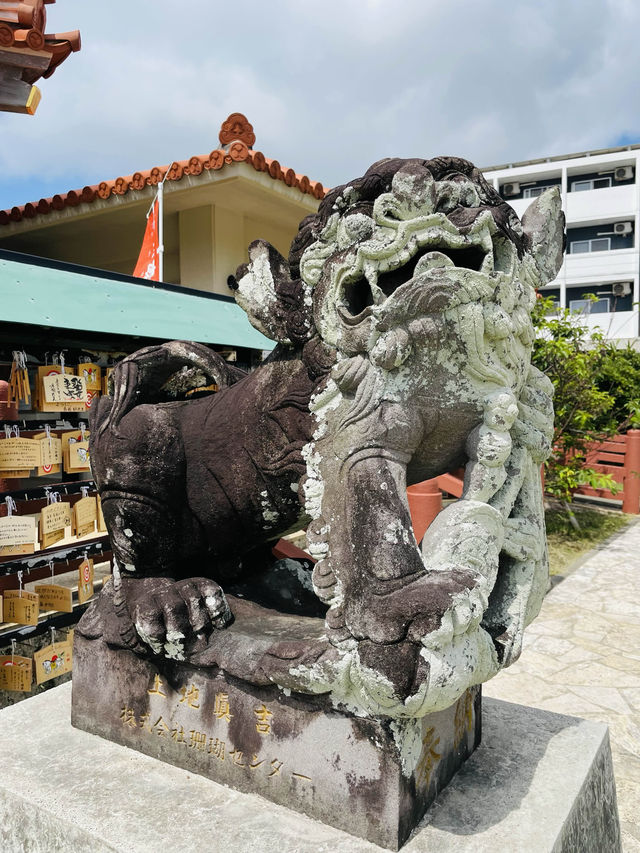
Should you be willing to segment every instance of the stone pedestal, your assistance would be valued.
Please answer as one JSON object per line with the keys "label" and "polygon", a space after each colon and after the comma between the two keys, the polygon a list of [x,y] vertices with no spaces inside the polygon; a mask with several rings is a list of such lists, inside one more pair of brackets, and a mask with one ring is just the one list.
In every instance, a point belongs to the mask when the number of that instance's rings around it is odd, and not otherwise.
{"label": "stone pedestal", "polygon": [[233,677],[218,668],[204,668],[165,659],[145,660],[126,650],[109,648],[102,640],[90,640],[76,633],[74,648],[72,725],[243,792],[252,792],[395,851],[400,848],[434,799],[480,742],[480,688],[471,688],[453,707],[417,720],[375,720],[332,708],[325,698],[294,694],[277,686],[260,688]]}
{"label": "stone pedestal", "polygon": [[[5,853],[156,853],[167,850],[176,853],[380,853],[380,847],[251,794],[245,794],[70,726],[71,684],[66,684],[0,711],[0,741],[2,745],[2,772],[0,776],[0,849]],[[483,742],[439,796],[403,848],[402,853],[494,853],[499,850],[532,853],[620,853],[620,837],[607,728],[601,724],[489,699],[483,701]]]}

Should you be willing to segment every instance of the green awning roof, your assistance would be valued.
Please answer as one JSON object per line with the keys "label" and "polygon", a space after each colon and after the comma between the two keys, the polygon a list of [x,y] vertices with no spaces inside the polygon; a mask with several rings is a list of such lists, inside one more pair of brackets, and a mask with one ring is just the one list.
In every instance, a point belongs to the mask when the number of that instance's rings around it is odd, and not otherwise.
{"label": "green awning roof", "polygon": [[271,349],[276,345],[252,327],[243,311],[233,300],[170,285],[145,283],[130,277],[3,251],[0,255],[0,321],[33,324],[95,332],[165,339],[187,340],[233,347],[245,347],[263,350]]}

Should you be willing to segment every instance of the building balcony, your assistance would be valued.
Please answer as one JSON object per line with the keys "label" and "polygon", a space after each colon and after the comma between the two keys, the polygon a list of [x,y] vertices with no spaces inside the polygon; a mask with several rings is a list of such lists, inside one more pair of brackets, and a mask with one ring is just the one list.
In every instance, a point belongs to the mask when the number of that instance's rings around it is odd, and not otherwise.
{"label": "building balcony", "polygon": [[[633,220],[635,216],[636,202],[636,185],[624,185],[601,189],[590,190],[579,192],[568,192],[565,213],[568,224],[572,224],[597,220]],[[535,199],[523,198],[511,200],[507,198],[506,201],[512,206],[520,219],[527,208]]]}
{"label": "building balcony", "polygon": [[567,284],[576,282],[583,283],[619,280],[633,280],[638,268],[638,256],[636,248],[572,254],[566,255],[558,277],[561,281],[565,275]]}
{"label": "building balcony", "polygon": [[636,203],[636,186],[632,184],[621,186],[568,193],[565,212],[568,223],[585,222],[596,220],[623,220],[634,219]]}
{"label": "building balcony", "polygon": [[635,311],[617,311],[619,312],[600,313],[577,315],[581,324],[588,328],[590,332],[597,330],[601,331],[607,339],[637,338],[639,333],[639,313]]}

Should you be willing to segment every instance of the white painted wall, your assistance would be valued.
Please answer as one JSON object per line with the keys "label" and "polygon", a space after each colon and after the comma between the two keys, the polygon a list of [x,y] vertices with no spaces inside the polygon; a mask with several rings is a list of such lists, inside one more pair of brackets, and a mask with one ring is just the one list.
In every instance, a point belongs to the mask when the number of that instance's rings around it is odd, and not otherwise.
{"label": "white painted wall", "polygon": [[185,286],[227,295],[231,295],[227,282],[229,275],[234,275],[238,266],[248,260],[247,250],[250,243],[257,239],[267,240],[286,257],[292,240],[297,230],[297,225],[289,221],[284,223],[260,218],[254,214],[248,216],[240,211],[216,204],[210,204],[202,207],[180,210],[179,215],[180,262],[180,283]]}

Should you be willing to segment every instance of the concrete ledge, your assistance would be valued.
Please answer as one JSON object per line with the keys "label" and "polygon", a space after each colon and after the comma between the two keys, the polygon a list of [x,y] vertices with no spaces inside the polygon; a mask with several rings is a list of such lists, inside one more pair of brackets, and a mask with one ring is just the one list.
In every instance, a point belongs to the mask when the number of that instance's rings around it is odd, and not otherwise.
{"label": "concrete ledge", "polygon": [[[163,849],[178,853],[329,853],[373,853],[381,848],[250,794],[244,794],[71,727],[70,720],[71,684],[67,684],[0,711],[0,741],[2,745],[2,772],[0,780],[0,849],[5,853],[51,853],[55,851],[153,853]],[[488,853],[497,849],[531,853],[616,853],[621,847],[607,726],[495,700],[485,700],[483,707],[483,743],[434,804],[403,849],[407,853]]]}

